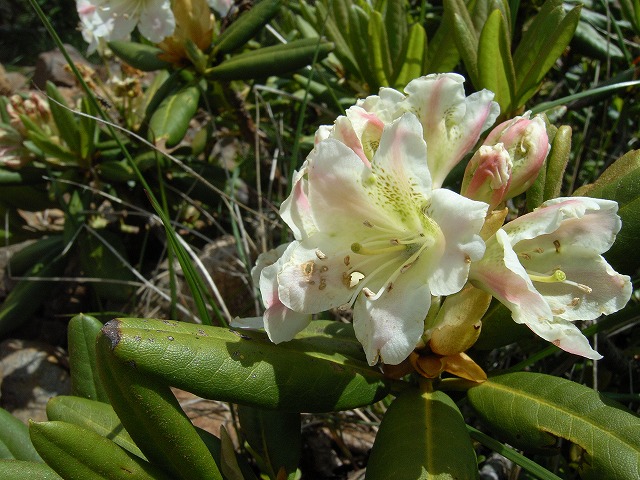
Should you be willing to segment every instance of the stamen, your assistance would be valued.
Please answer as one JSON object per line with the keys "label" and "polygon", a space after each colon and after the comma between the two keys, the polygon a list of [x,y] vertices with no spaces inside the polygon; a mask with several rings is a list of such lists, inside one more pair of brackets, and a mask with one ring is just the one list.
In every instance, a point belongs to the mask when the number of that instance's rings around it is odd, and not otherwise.
{"label": "stamen", "polygon": [[364,246],[360,243],[356,242],[351,245],[351,251],[358,254],[363,255],[379,255],[391,253],[396,252],[406,251],[407,247],[404,245],[395,245],[386,247],[378,248],[369,248]]}
{"label": "stamen", "polygon": [[546,276],[538,274],[527,272],[529,276],[532,281],[547,283],[559,283],[557,282],[566,283],[566,275],[563,271],[558,269],[553,272],[553,274]]}

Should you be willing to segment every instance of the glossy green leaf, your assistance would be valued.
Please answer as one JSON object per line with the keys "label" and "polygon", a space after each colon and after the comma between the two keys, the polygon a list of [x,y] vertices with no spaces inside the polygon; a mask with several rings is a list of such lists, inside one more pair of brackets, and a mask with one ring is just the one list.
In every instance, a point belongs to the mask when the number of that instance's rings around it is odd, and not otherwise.
{"label": "glossy green leaf", "polygon": [[416,390],[410,390],[397,397],[391,404],[383,418],[372,449],[366,471],[366,480],[439,480],[472,479],[476,478],[478,469],[475,453],[462,415],[451,398],[441,391],[422,393]]}
{"label": "glossy green leaf", "polygon": [[299,462],[301,450],[301,419],[299,413],[267,410],[244,406],[238,406],[238,414],[242,435],[254,452],[260,456],[262,464],[267,468],[271,478],[275,478],[282,468],[288,475],[295,472]]}
{"label": "glossy green leaf", "polygon": [[427,38],[426,33],[422,25],[416,23],[411,28],[406,39],[406,44],[403,53],[400,57],[402,59],[393,86],[397,89],[402,89],[412,80],[419,77],[423,72],[427,50]]}
{"label": "glossy green leaf", "polygon": [[47,464],[26,461],[10,460],[0,460],[0,478],[9,480],[64,480],[52,469]]}
{"label": "glossy green leaf", "polygon": [[116,40],[108,43],[110,49],[122,60],[131,66],[139,70],[146,71],[152,71],[170,68],[171,64],[160,59],[159,55],[163,53],[161,49],[157,47],[136,42]]}
{"label": "glossy green leaf", "polygon": [[96,345],[99,372],[109,396],[110,402],[128,433],[148,460],[176,478],[186,480],[201,478],[216,480],[222,479],[217,465],[208,448],[184,412],[167,384],[152,377],[139,368],[137,361],[147,355],[139,351],[135,354],[136,359],[123,362],[115,356],[114,346],[124,339],[117,337],[123,333],[114,330],[111,322],[106,325],[98,339]]}
{"label": "glossy green leaf", "polygon": [[52,284],[44,279],[48,277],[54,277],[62,274],[66,265],[66,258],[59,256],[60,251],[52,250],[25,273],[25,277],[41,277],[44,281],[36,281],[28,279],[21,279],[9,293],[0,306],[0,336],[3,336],[22,325],[24,322],[28,322],[50,293],[47,287]]}
{"label": "glossy green leaf", "polygon": [[516,447],[553,452],[558,448],[558,439],[562,438],[576,445],[581,451],[578,468],[583,479],[627,480],[640,477],[640,418],[589,388],[562,378],[528,372],[519,372],[494,377],[468,391],[468,398],[471,405],[490,428]]}
{"label": "glossy green leaf", "polygon": [[500,10],[494,10],[489,16],[480,35],[478,47],[478,71],[480,84],[476,87],[486,88],[495,93],[495,100],[500,106],[500,111],[505,114],[510,111],[512,105],[515,76],[505,19]]}
{"label": "glossy green leaf", "polygon": [[71,151],[75,152],[79,152],[80,148],[79,131],[78,123],[73,113],[69,108],[64,98],[60,93],[56,86],[51,81],[47,81],[46,88],[47,95],[50,97],[49,105],[52,115],[61,137],[68,146]]}
{"label": "glossy green leaf", "polygon": [[217,38],[214,50],[215,53],[223,54],[234,51],[242,46],[247,42],[277,14],[281,6],[281,0],[263,0],[255,5],[247,12],[243,14],[234,22]]}
{"label": "glossy green leaf", "polygon": [[263,333],[249,332],[238,332],[223,328],[202,326],[170,321],[129,318],[109,321],[102,334],[110,339],[113,354],[123,362],[134,362],[139,372],[160,378],[167,384],[189,391],[205,398],[215,399],[264,408],[290,411],[323,412],[355,408],[376,402],[388,393],[390,384],[377,369],[368,366],[363,360],[347,357],[321,335],[317,344],[311,337],[274,346]]}
{"label": "glossy green leaf", "polygon": [[379,87],[386,87],[390,86],[393,79],[392,63],[386,31],[384,27],[384,21],[380,12],[373,11],[369,17],[368,36],[369,43],[368,48],[368,56],[372,71]]}
{"label": "glossy green leaf", "polygon": [[640,0],[619,0],[620,7],[624,18],[631,23],[636,33],[640,33]]}
{"label": "glossy green leaf", "polygon": [[61,421],[80,426],[90,430],[108,439],[133,454],[144,459],[144,455],[136,445],[128,434],[114,410],[109,404],[76,396],[58,396],[52,398],[47,404],[46,410],[48,421]]}
{"label": "glossy green leaf", "polygon": [[611,165],[591,187],[582,191],[581,195],[618,201],[619,208],[618,213],[622,220],[622,228],[618,234],[612,248],[604,255],[614,268],[622,273],[633,274],[640,265],[640,256],[634,254],[640,241],[640,150],[634,150],[626,154]]}
{"label": "glossy green leaf", "polygon": [[73,317],[68,324],[68,345],[72,391],[74,395],[102,402],[109,402],[108,396],[99,378],[96,362],[95,343],[98,334],[103,325],[100,321],[93,317],[84,314],[80,314]]}
{"label": "glossy green leaf", "polygon": [[20,420],[4,409],[0,408],[0,448],[3,454],[0,458],[36,462],[42,462],[41,458],[38,454],[31,442],[27,426]]}
{"label": "glossy green leaf", "polygon": [[124,450],[110,440],[90,430],[70,423],[57,421],[31,422],[29,428],[31,439],[34,445],[47,464],[66,480],[91,480],[98,479],[111,480],[126,479],[153,480],[170,479],[159,468]]}
{"label": "glossy green leaf", "polygon": [[570,126],[563,125],[557,129],[546,161],[546,173],[543,198],[545,201],[560,196],[564,177],[565,170],[569,160],[571,152],[571,144],[572,130]]}
{"label": "glossy green leaf", "polygon": [[[514,107],[522,105],[535,93],[541,81],[571,41],[580,18],[581,5],[574,8],[565,15],[561,5],[551,10],[542,19],[538,20],[542,13],[548,11],[543,8],[535,18],[529,30],[523,37],[514,56],[514,68],[517,73]],[[547,2],[556,2],[556,0],[547,0]]]}
{"label": "glossy green leaf", "polygon": [[197,86],[188,86],[170,95],[163,100],[151,116],[149,124],[149,131],[148,138],[156,143],[164,141],[166,147],[172,147],[178,144],[183,138],[189,126],[189,123],[196,113],[200,96],[200,91]]}
{"label": "glossy green leaf", "polygon": [[290,42],[287,44],[261,48],[257,50],[237,55],[223,62],[217,66],[207,70],[207,74],[214,80],[234,80],[251,79],[283,74],[303,67],[312,63],[315,56],[319,61],[326,56],[333,48],[333,43],[321,42],[317,39],[304,39]]}

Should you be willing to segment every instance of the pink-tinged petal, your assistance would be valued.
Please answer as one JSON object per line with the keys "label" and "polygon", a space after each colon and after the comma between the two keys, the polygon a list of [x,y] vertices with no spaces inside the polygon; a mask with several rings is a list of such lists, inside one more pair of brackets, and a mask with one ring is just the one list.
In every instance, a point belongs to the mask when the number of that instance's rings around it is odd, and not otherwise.
{"label": "pink-tinged petal", "polygon": [[430,307],[431,299],[429,287],[421,276],[422,270],[411,268],[397,279],[392,289],[384,292],[378,299],[371,301],[364,295],[360,295],[354,307],[354,328],[356,336],[364,348],[369,365],[374,365],[379,361],[386,364],[396,365],[405,360],[414,349],[422,336],[425,318]]}
{"label": "pink-tinged petal", "polygon": [[486,90],[465,97],[463,85],[464,77],[456,74],[436,74],[412,80],[405,89],[407,95],[402,108],[417,115],[424,128],[424,137],[428,146],[428,163],[433,179],[434,188],[441,186],[447,175],[470,149],[476,144],[482,132],[492,124],[499,114],[499,105],[493,101],[494,94]]}
{"label": "pink-tinged petal", "polygon": [[[621,227],[621,222],[617,214],[617,203],[613,201],[583,197],[555,198],[542,204],[539,208],[508,223],[504,228],[509,235],[512,246],[518,244],[517,251],[528,251],[531,247],[536,248],[538,243],[548,243],[552,245],[554,240],[559,240],[561,247],[579,245],[589,248],[598,253],[602,253],[608,250],[615,240],[615,236]],[[532,243],[525,241],[535,239]]]}
{"label": "pink-tinged petal", "polygon": [[438,263],[431,275],[429,281],[433,295],[449,295],[457,292],[462,289],[467,280],[471,262],[481,259],[485,251],[485,243],[478,234],[484,222],[488,207],[487,203],[474,201],[463,197],[447,189],[435,189],[433,193],[430,206],[426,210],[426,214],[440,226],[445,243],[443,251]]}
{"label": "pink-tinged petal", "polygon": [[154,43],[159,43],[165,38],[173,34],[176,25],[174,15],[172,11],[170,2],[166,0],[145,0],[144,7],[141,11],[138,25],[138,29],[143,36]]}
{"label": "pink-tinged petal", "polygon": [[534,286],[524,268],[512,248],[507,235],[501,228],[487,243],[487,249],[482,259],[478,262],[472,263],[469,278],[475,286],[488,292],[511,310],[514,322],[530,324],[545,321],[550,321],[553,317],[550,307]]}
{"label": "pink-tinged petal", "polygon": [[289,309],[282,304],[274,304],[265,311],[264,316],[264,328],[271,341],[277,344],[283,342],[291,340],[301,331],[308,326],[312,318],[310,314],[299,313]]}
{"label": "pink-tinged petal", "polygon": [[280,215],[285,222],[291,229],[296,239],[299,240],[307,238],[317,231],[308,197],[308,182],[305,177],[307,168],[305,163],[300,172],[295,172],[293,180],[293,187],[291,193],[282,203],[280,209]]}
{"label": "pink-tinged petal", "polygon": [[558,347],[570,353],[578,355],[595,360],[599,360],[603,357],[592,348],[587,339],[577,327],[573,323],[556,317],[550,321],[544,321],[528,324],[529,328],[540,337],[552,343]]}

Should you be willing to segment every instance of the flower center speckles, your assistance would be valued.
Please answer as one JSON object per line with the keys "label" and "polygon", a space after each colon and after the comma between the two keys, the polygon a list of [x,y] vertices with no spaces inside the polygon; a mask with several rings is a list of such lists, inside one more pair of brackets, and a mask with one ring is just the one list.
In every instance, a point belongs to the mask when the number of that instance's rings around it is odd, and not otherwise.
{"label": "flower center speckles", "polygon": [[[391,291],[397,278],[417,263],[421,255],[436,243],[437,234],[426,234],[422,232],[407,234],[403,236],[392,236],[392,231],[375,226],[366,220],[363,224],[374,231],[383,233],[369,237],[363,241],[351,243],[351,250],[353,254],[348,256],[349,261],[344,260],[348,270],[343,274],[345,286],[355,289],[347,305],[352,305],[361,292],[371,301],[378,299],[386,291]],[[372,290],[372,284],[381,285],[377,292]]]}

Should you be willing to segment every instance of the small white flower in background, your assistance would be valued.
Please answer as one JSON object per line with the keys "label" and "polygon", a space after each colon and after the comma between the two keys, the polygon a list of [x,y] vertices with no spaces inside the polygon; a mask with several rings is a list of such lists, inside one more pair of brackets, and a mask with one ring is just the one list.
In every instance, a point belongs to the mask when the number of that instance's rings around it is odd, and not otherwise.
{"label": "small white flower in background", "polygon": [[158,43],[168,36],[172,34],[175,28],[175,20],[170,0],[77,0],[76,4],[81,23],[83,37],[89,44],[89,52],[95,51],[100,41],[127,40],[136,26],[142,35],[153,43]]}
{"label": "small white flower in background", "polygon": [[536,334],[566,351],[592,359],[598,359],[602,356],[591,348],[586,338],[572,322],[579,320],[593,320],[604,314],[610,314],[623,308],[631,297],[632,289],[629,277],[615,272],[601,255],[611,247],[621,226],[616,202],[593,198],[572,197],[549,200],[539,208],[508,223],[487,241],[487,249],[483,259],[472,265],[470,275],[471,282],[491,294],[511,310],[513,319],[518,323],[524,323]]}
{"label": "small white flower in background", "polygon": [[[481,259],[485,245],[479,235],[487,210],[488,204],[467,199],[449,190],[434,188],[426,159],[428,148],[420,119],[408,109],[396,118],[382,118],[359,107],[354,107],[336,121],[335,127],[320,132],[314,149],[296,177],[292,193],[282,205],[281,216],[293,230],[296,240],[285,247],[277,260],[262,258],[260,263],[271,264],[261,270],[259,282],[267,312],[264,317],[265,327],[271,339],[277,342],[289,340],[309,323],[310,315],[335,307],[344,308],[352,306],[356,336],[363,345],[369,363],[398,364],[407,358],[421,338],[432,295],[449,295],[460,291],[467,281],[470,262]],[[426,81],[419,88],[432,88],[434,83]]]}

